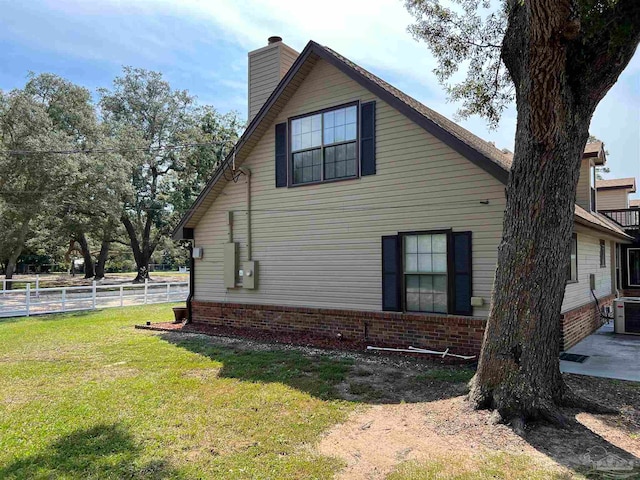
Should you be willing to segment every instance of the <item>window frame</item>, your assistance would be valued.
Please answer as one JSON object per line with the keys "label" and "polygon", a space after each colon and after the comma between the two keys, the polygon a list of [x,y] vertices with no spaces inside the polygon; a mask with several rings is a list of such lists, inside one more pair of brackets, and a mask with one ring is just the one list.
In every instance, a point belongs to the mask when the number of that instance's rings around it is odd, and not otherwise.
{"label": "window frame", "polygon": [[590,206],[590,212],[597,212],[597,193],[596,184],[597,176],[596,167],[595,163],[590,161],[590,194],[589,200]]}
{"label": "window frame", "polygon": [[[298,115],[287,118],[287,187],[299,187],[352,180],[361,178],[361,168],[360,161],[361,157],[360,146],[361,110],[361,104],[360,100],[353,101]],[[336,142],[324,145],[324,113],[350,107],[356,106],[356,136],[355,140],[340,142]],[[325,148],[340,145],[344,145],[355,142],[355,162],[356,172],[353,176],[325,179]],[[321,114],[321,145],[318,147],[314,147],[298,150],[294,152],[292,146],[292,122],[299,119],[312,116]],[[319,148],[321,152],[321,180],[317,181],[294,183],[293,155],[298,153],[315,150]]]}
{"label": "window frame", "polygon": [[574,280],[571,276],[571,252],[570,250],[569,267],[569,275],[567,280],[567,284],[572,284],[579,283],[579,279],[578,258],[578,246],[577,233],[573,233],[571,239],[572,245],[575,241],[576,250],[575,248],[576,253],[575,255],[576,259],[575,278]]}
{"label": "window frame", "polygon": [[632,284],[631,281],[631,273],[630,252],[632,251],[636,251],[640,252],[640,248],[627,248],[626,250],[627,256],[626,260],[627,266],[627,283],[628,287],[640,287],[640,284]]}
{"label": "window frame", "polygon": [[[400,232],[398,234],[400,245],[400,259],[401,269],[400,273],[401,277],[401,311],[410,314],[448,315],[452,315],[453,287],[453,282],[454,278],[453,269],[452,238],[453,229],[441,229],[437,230],[432,230]],[[406,297],[407,295],[406,281],[405,264],[405,237],[409,236],[430,235],[438,235],[443,233],[446,237],[446,270],[445,274],[446,278],[446,293],[447,297],[446,304],[447,305],[446,312],[429,312],[408,310]],[[421,275],[417,271],[414,275]]]}
{"label": "window frame", "polygon": [[600,239],[599,244],[599,248],[600,248],[599,252],[600,258],[600,268],[606,268],[606,241],[602,239]]}

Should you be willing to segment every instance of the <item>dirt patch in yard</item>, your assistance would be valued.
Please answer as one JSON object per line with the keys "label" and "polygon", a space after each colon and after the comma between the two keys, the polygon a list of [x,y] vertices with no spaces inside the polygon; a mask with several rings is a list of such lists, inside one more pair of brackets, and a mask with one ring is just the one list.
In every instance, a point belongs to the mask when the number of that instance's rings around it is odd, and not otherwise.
{"label": "dirt patch in yard", "polygon": [[[552,478],[640,478],[640,383],[595,378],[566,374],[565,379],[577,392],[619,409],[618,415],[592,415],[569,409],[564,412],[577,421],[570,429],[560,430],[544,424],[530,424],[523,436],[518,436],[506,425],[496,424],[494,415],[488,411],[474,411],[466,401],[467,383],[474,373],[470,366],[444,365],[438,360],[408,358],[344,351],[332,351],[223,336],[206,336],[194,333],[165,332],[162,337],[192,351],[206,354],[224,365],[218,375],[260,382],[278,381],[323,399],[342,399],[359,405],[347,421],[330,429],[316,445],[308,446],[314,453],[340,458],[347,466],[337,474],[339,479],[412,479],[435,478],[478,479],[501,478],[537,480]],[[312,383],[307,384],[305,374],[307,370],[315,372]],[[606,468],[627,476],[607,476]],[[317,378],[323,378],[326,385],[318,389]],[[634,467],[637,472],[629,474],[627,467]],[[258,357],[269,367],[259,366]],[[217,375],[213,369],[204,375]],[[202,372],[189,372],[199,378]]]}
{"label": "dirt patch in yard", "polygon": [[[567,375],[567,382],[582,394],[597,398],[620,409],[620,415],[593,415],[567,410],[567,414],[575,416],[577,423],[570,430],[559,430],[546,425],[531,425],[523,437],[517,435],[506,425],[496,424],[492,412],[471,410],[464,397],[466,387],[454,371],[448,373],[455,380],[443,381],[447,374],[438,369],[429,374],[395,370],[387,365],[368,375],[362,373],[373,368],[356,366],[340,390],[347,400],[385,399],[384,403],[362,408],[345,423],[335,427],[322,439],[317,448],[322,454],[341,458],[347,465],[339,475],[339,479],[383,479],[407,462],[427,465],[442,464],[442,459],[455,458],[457,472],[471,471],[469,478],[481,478],[481,470],[476,470],[486,459],[501,455],[516,459],[525,458],[530,472],[521,472],[516,478],[529,478],[536,472],[544,472],[543,478],[608,478],[603,470],[608,462],[623,467],[635,465],[639,476],[626,478],[640,478],[640,441],[638,423],[640,412],[640,384]],[[350,390],[353,383],[361,384],[363,379],[376,379],[363,384],[370,387]],[[433,471],[428,467],[422,474]],[[402,403],[393,403],[394,398]]]}

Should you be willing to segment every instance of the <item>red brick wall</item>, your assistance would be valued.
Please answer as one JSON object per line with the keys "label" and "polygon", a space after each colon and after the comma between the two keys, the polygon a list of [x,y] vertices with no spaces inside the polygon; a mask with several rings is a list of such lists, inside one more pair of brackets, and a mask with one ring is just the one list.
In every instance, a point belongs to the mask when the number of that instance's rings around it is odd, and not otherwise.
{"label": "red brick wall", "polygon": [[628,289],[625,289],[621,292],[622,296],[627,297],[640,297],[640,288],[634,288],[636,289],[630,288],[626,288]]}
{"label": "red brick wall", "polygon": [[268,331],[268,332],[319,336],[335,339],[340,333],[345,340],[362,341],[370,345],[405,348],[411,346],[440,350],[450,349],[452,353],[467,355],[479,355],[485,324],[485,319],[432,314],[411,314],[391,312],[371,312],[243,304],[193,301],[193,322],[197,324]]}
{"label": "red brick wall", "polygon": [[[387,312],[371,312],[245,304],[193,301],[193,323],[207,325],[294,335],[307,335],[335,339],[340,333],[344,340],[364,342],[370,345],[405,348],[412,346],[438,350],[451,349],[451,353],[479,355],[486,321],[480,318],[442,315]],[[595,302],[561,314],[561,349],[566,350],[593,332],[603,324],[596,310]],[[612,304],[615,294],[599,299],[601,307]]]}
{"label": "red brick wall", "polygon": [[[561,339],[561,350],[565,351],[598,329],[604,322],[600,317],[595,302],[591,303],[565,313],[561,315],[560,321],[562,334]],[[611,306],[616,295],[610,295],[599,299],[600,307]]]}

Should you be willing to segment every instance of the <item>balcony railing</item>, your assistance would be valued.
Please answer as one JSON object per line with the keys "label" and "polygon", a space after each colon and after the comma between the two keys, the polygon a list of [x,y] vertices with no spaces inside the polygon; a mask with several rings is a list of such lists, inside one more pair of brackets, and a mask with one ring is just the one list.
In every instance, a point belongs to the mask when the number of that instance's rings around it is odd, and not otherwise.
{"label": "balcony railing", "polygon": [[640,229],[640,208],[630,208],[628,209],[602,210],[598,212],[607,216],[626,229]]}

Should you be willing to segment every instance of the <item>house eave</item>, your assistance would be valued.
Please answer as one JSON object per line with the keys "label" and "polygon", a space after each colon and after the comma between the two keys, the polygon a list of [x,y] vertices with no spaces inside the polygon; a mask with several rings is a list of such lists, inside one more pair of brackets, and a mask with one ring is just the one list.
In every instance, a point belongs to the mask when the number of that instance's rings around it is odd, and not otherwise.
{"label": "house eave", "polygon": [[[285,89],[307,61],[311,55],[315,55],[331,64],[355,81],[395,108],[435,137],[439,139],[473,163],[486,171],[504,184],[508,183],[509,173],[508,169],[502,167],[425,116],[330,53],[324,47],[310,40],[292,66],[251,122],[234,147],[236,154],[243,148]],[[225,169],[229,167],[232,154],[229,154],[221,164],[191,207],[184,215],[172,233],[172,239],[177,240],[182,239],[182,228],[187,227],[195,227],[190,222],[194,215],[199,209],[215,184],[219,181]]]}

